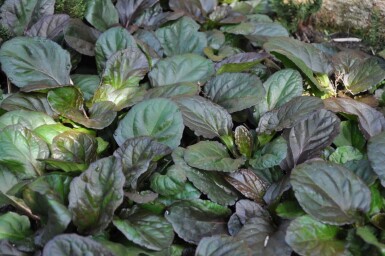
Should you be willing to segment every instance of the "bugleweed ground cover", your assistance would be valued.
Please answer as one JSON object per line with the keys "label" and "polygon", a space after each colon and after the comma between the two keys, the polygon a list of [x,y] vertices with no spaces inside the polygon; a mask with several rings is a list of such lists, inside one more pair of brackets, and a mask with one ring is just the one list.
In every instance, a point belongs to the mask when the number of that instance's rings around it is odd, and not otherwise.
{"label": "bugleweed ground cover", "polygon": [[195,255],[199,256],[230,255],[334,255],[385,255],[385,128],[383,83],[385,76],[385,60],[363,52],[335,47],[326,43],[311,44],[295,39],[286,27],[269,17],[269,1],[242,1],[229,5],[212,0],[96,0],[92,1],[52,0],[5,0],[0,9],[2,43],[0,53],[2,94],[0,124],[0,255],[41,255],[45,256],[84,255]]}

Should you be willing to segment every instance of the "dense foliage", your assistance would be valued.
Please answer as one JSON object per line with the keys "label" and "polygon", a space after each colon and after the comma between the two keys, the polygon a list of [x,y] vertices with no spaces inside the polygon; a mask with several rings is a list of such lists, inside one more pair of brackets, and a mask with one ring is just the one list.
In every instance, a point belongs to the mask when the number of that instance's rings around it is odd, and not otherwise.
{"label": "dense foliage", "polygon": [[309,44],[291,38],[287,29],[263,13],[272,8],[267,1],[241,1],[228,6],[213,0],[117,0],[72,1],[36,0],[6,0],[0,9],[1,28],[7,35],[0,49],[3,90],[0,121],[0,255],[7,255],[200,255],[384,255],[385,251],[385,119],[382,108],[385,98],[382,87],[385,76],[385,63],[383,59],[358,51],[339,49],[327,44]]}

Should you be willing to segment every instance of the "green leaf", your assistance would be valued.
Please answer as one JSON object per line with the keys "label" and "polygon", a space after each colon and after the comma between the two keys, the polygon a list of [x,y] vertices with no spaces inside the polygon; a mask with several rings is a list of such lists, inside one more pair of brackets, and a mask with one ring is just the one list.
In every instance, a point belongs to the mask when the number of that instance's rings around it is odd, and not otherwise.
{"label": "green leaf", "polygon": [[145,91],[143,87],[139,87],[139,83],[148,72],[149,66],[146,56],[135,46],[117,52],[110,57],[106,63],[105,69],[102,75],[102,84],[96,91],[92,102],[106,101],[110,101],[116,104],[116,110],[120,110],[126,107],[131,106],[140,101],[143,97]]}
{"label": "green leaf", "polygon": [[6,113],[1,116],[0,117],[0,130],[1,130],[10,125],[18,125],[22,126],[31,130],[33,130],[43,125],[51,125],[56,124],[52,117],[40,112],[33,111],[19,110],[14,110],[16,111],[11,111]]}
{"label": "green leaf", "polygon": [[56,43],[47,39],[39,38],[16,37],[4,43],[3,44],[0,51],[0,60],[3,70],[12,83],[19,87],[39,85],[47,85],[49,86],[64,85],[70,84],[70,78],[69,74],[71,69],[71,65],[70,56],[68,52],[64,50]]}
{"label": "green leaf", "polygon": [[111,26],[115,25],[119,23],[119,18],[118,13],[113,4],[111,0],[96,0],[92,1],[87,1],[87,8],[85,14],[85,19],[92,25],[100,31],[104,31],[111,27]]}
{"label": "green leaf", "polygon": [[101,81],[100,77],[97,75],[73,74],[75,75],[71,75],[71,79],[73,80],[75,87],[79,88],[82,93],[84,98],[86,101],[91,100],[93,96],[99,85]]}
{"label": "green leaf", "polygon": [[42,256],[53,256],[51,255],[60,256],[69,256],[67,255],[76,256],[92,255],[107,256],[114,256],[114,254],[97,242],[87,237],[80,236],[76,234],[63,234],[57,236],[53,239],[49,241],[43,249]]}
{"label": "green leaf", "polygon": [[200,169],[210,171],[233,172],[237,170],[245,161],[243,158],[235,159],[231,158],[225,146],[219,142],[211,141],[202,141],[198,143],[190,146],[186,150],[184,156],[186,163],[190,166]]}
{"label": "green leaf", "polygon": [[91,164],[89,168],[71,182],[69,198],[69,209],[72,215],[72,219],[74,223],[78,228],[79,232],[84,233],[94,234],[104,229],[112,220],[114,212],[123,200],[123,187],[125,180],[122,170],[121,164],[112,157],[108,157],[99,160]]}
{"label": "green leaf", "polygon": [[201,55],[203,54],[203,50],[207,45],[207,39],[205,33],[198,31],[200,27],[192,18],[186,16],[181,18],[176,22],[170,25],[160,28],[155,32],[157,37],[160,42],[166,56],[171,56],[183,54],[188,53],[193,53]]}
{"label": "green leaf", "polygon": [[101,33],[97,30],[87,25],[78,19],[71,19],[66,27],[64,31],[64,37],[67,44],[72,48],[78,52],[85,55],[90,56],[95,56],[95,44],[97,40]]}
{"label": "green leaf", "polygon": [[282,218],[287,219],[292,219],[305,215],[305,213],[302,209],[301,207],[296,200],[294,201],[285,201],[281,203],[277,206],[275,210],[277,215]]}
{"label": "green leaf", "polygon": [[56,174],[49,175],[40,177],[33,182],[29,184],[27,188],[23,191],[23,198],[27,204],[35,214],[39,215],[43,226],[35,238],[35,244],[43,245],[55,236],[64,232],[71,221],[71,215],[66,206],[67,204],[67,198],[69,191],[69,187],[71,180],[71,178],[64,175]]}
{"label": "green leaf", "polygon": [[217,236],[205,237],[200,240],[195,255],[198,256],[208,256],[225,255],[229,255],[246,256],[253,255],[252,250],[248,248],[246,241],[239,240],[235,240],[233,237],[220,235],[215,235]]}
{"label": "green leaf", "polygon": [[164,175],[158,173],[154,173],[151,177],[150,182],[151,180],[151,189],[160,194],[164,196],[173,195],[183,191],[184,187],[184,185],[187,179],[186,174],[183,169],[179,168],[175,165],[171,165],[168,169],[166,174]]}
{"label": "green leaf", "polygon": [[175,98],[179,96],[191,96],[198,95],[200,91],[200,89],[199,85],[192,83],[181,83],[179,84],[163,86],[152,88],[146,92],[145,96],[144,94],[144,99],[161,98]]}
{"label": "green leaf", "polygon": [[30,228],[30,222],[28,218],[28,217],[20,215],[11,211],[0,216],[0,239],[7,239],[11,241],[19,241],[25,239],[32,234],[32,230]]}
{"label": "green leaf", "polygon": [[319,156],[322,150],[331,144],[334,138],[339,133],[339,120],[335,113],[322,109],[310,115],[307,119],[300,122],[290,129],[290,131],[284,132],[284,137],[288,143],[288,148],[286,160],[280,166],[285,170],[290,170],[297,165],[302,163],[309,159]]}
{"label": "green leaf", "polygon": [[302,120],[306,118],[313,113],[318,110],[324,107],[322,100],[316,97],[306,96],[300,96],[294,98],[288,102],[284,104],[279,107],[267,112],[260,118],[259,123],[257,130],[258,133],[264,133],[274,131],[279,131],[291,127]]}
{"label": "green leaf", "polygon": [[117,52],[108,58],[105,68],[102,75],[102,83],[111,85],[115,88],[123,88],[133,86],[138,86],[138,84],[132,82],[134,76],[136,81],[140,81],[145,75],[148,72],[149,66],[146,56],[140,51],[140,49],[135,46],[133,47],[129,47],[123,50]]}
{"label": "green leaf", "polygon": [[378,239],[374,233],[376,231],[370,226],[364,226],[362,227],[358,227],[356,231],[358,236],[362,238],[366,243],[373,245],[378,248],[381,253],[381,255],[385,254],[385,244],[379,242]]}
{"label": "green leaf", "polygon": [[31,131],[28,129],[19,125],[13,125],[5,127],[0,133],[0,167],[10,171],[21,179],[29,179],[41,175],[44,171],[44,164],[38,161],[37,159],[44,159],[49,157],[49,149],[46,143]]}
{"label": "green leaf", "polygon": [[218,105],[202,97],[198,96],[191,97],[183,97],[176,99],[178,105],[182,112],[184,124],[192,130],[194,131],[195,135],[204,137],[210,139],[227,135],[230,135],[233,126],[232,119],[230,115],[225,109]]}
{"label": "green leaf", "polygon": [[197,199],[198,200],[184,201],[177,202],[171,205],[165,215],[166,219],[171,223],[176,233],[184,240],[190,243],[197,244],[204,237],[222,234],[227,234],[226,219],[230,215],[230,210],[227,208],[211,202]]}
{"label": "green leaf", "polygon": [[367,158],[363,158],[363,159],[356,161],[358,160],[349,161],[344,164],[344,166],[355,174],[363,180],[368,186],[373,184],[376,180],[378,177],[376,173],[374,172],[368,159]]}
{"label": "green leaf", "polygon": [[37,112],[41,112],[53,117],[57,114],[53,112],[53,111],[49,105],[45,94],[37,93],[24,93],[18,92],[10,95],[1,102],[1,108],[8,111],[19,110],[27,110]]}
{"label": "green leaf", "polygon": [[122,145],[127,139],[139,136],[152,136],[159,142],[168,146],[173,149],[177,147],[180,143],[180,142],[184,128],[182,115],[177,105],[168,99],[158,98],[144,101],[135,105],[120,122],[114,134],[115,139],[119,145]]}
{"label": "green leaf", "polygon": [[122,162],[123,172],[126,177],[126,185],[132,189],[137,190],[138,182],[145,177],[150,175],[147,172],[152,169],[152,167],[157,164],[155,163],[165,156],[171,153],[171,149],[167,146],[159,142],[154,138],[144,136],[127,139],[121,146],[121,147],[114,152],[114,156]]}
{"label": "green leaf", "polygon": [[70,128],[65,126],[60,123],[56,123],[58,124],[52,124],[42,125],[35,129],[34,132],[37,135],[41,138],[49,145],[51,145],[54,138],[58,135],[64,132],[69,131],[72,129]]}
{"label": "green leaf", "polygon": [[349,146],[341,146],[343,147],[338,147],[329,157],[329,161],[340,164],[344,164],[349,161],[360,160],[364,157],[363,156],[361,152],[357,149],[353,147]]}
{"label": "green leaf", "polygon": [[174,233],[172,225],[162,216],[158,216],[144,210],[138,210],[132,214],[126,219],[114,219],[113,224],[124,234],[126,238],[134,243],[151,250],[160,251],[167,248],[172,244],[174,237]]}
{"label": "green leaf", "polygon": [[75,87],[71,86],[67,86],[49,91],[47,97],[50,105],[54,111],[63,116],[72,120],[89,128],[98,129],[102,129],[106,127],[112,123],[116,116],[116,112],[114,110],[115,106],[112,102],[106,101],[93,104],[89,111],[89,116],[86,115],[83,103],[83,98],[80,91]]}
{"label": "green leaf", "polygon": [[361,212],[368,212],[370,209],[371,194],[369,189],[363,181],[351,172],[342,166],[332,163],[320,161],[313,161],[299,165],[293,169],[290,179],[296,197],[302,208],[309,214],[316,219],[325,223],[337,225],[341,225],[353,223],[359,219]]}
{"label": "green leaf", "polygon": [[209,60],[205,58],[195,54],[185,54],[181,55],[178,55],[163,59],[157,62],[155,66],[149,74],[149,78],[153,87],[160,86],[168,85],[185,82],[196,82],[203,83],[209,79],[214,73],[214,68],[213,63]]}
{"label": "green leaf", "polygon": [[345,248],[345,242],[340,240],[337,238],[338,234],[341,230],[340,228],[335,226],[324,224],[318,221],[313,219],[310,216],[306,215],[296,219],[292,221],[287,230],[286,241],[294,250],[296,252],[303,255],[319,255],[332,256],[339,255],[341,256],[346,255]]}
{"label": "green leaf", "polygon": [[243,53],[232,54],[227,58],[215,64],[215,67],[217,71],[217,75],[227,72],[244,72],[249,70],[258,65],[261,61],[269,56],[267,53],[263,53],[249,52],[244,53],[242,52]]}
{"label": "green leaf", "polygon": [[257,76],[251,74],[241,73],[224,73],[213,78],[205,85],[204,89],[204,93],[214,102],[222,106],[230,113],[236,112],[254,106],[257,102],[262,100],[265,94],[265,91],[260,80]]}
{"label": "green leaf", "polygon": [[382,185],[385,186],[385,171],[384,167],[385,163],[385,132],[382,132],[377,135],[371,138],[369,141],[367,149],[368,153],[368,157],[374,172],[377,174],[380,180]]}
{"label": "green leaf", "polygon": [[342,121],[340,125],[340,132],[334,140],[333,142],[337,147],[346,146],[351,146],[358,149],[358,150],[363,151],[366,143],[366,141],[358,127],[356,123],[352,121]]}
{"label": "green leaf", "polygon": [[284,139],[283,137],[278,137],[278,138],[272,141],[267,144],[260,150],[256,152],[255,153],[253,157],[249,162],[252,167],[256,169],[261,170],[269,168],[271,168],[278,165],[286,158],[287,154],[287,143]]}
{"label": "green leaf", "polygon": [[245,126],[241,125],[236,127],[235,132],[234,130],[235,143],[239,152],[244,156],[248,158],[251,158],[253,149],[254,147],[254,138],[251,133]]}
{"label": "green leaf", "polygon": [[266,80],[263,85],[266,91],[264,98],[264,100],[257,102],[256,106],[254,107],[254,111],[253,115],[256,121],[258,120],[262,114],[275,108],[279,107],[288,102],[294,98],[302,95],[303,89],[303,85],[302,78],[299,72],[295,70],[289,69],[284,69],[275,73]]}
{"label": "green leaf", "polygon": [[269,185],[266,181],[257,176],[252,170],[246,169],[242,169],[238,171],[230,174],[226,178],[227,181],[240,192],[246,197],[252,199],[256,202],[263,204],[263,197]]}
{"label": "green leaf", "polygon": [[42,17],[46,15],[50,15],[54,13],[54,8],[55,0],[9,0],[3,2],[1,7],[0,14],[1,24],[12,31],[12,33],[18,36],[22,36],[27,29],[38,21]]}
{"label": "green leaf", "polygon": [[[97,65],[97,69],[100,74],[104,70],[106,62],[112,55],[120,50],[126,49],[130,47],[136,47],[136,43],[134,37],[125,29],[121,27],[113,27],[104,32],[98,39],[95,45],[95,57]],[[111,1],[109,0],[103,0],[106,1]]]}
{"label": "green leaf", "polygon": [[236,25],[222,27],[221,30],[228,33],[239,35],[244,35],[248,39],[249,39],[251,43],[256,46],[260,46],[260,45],[271,37],[288,37],[289,35],[288,30],[279,23],[267,22],[243,22]]}

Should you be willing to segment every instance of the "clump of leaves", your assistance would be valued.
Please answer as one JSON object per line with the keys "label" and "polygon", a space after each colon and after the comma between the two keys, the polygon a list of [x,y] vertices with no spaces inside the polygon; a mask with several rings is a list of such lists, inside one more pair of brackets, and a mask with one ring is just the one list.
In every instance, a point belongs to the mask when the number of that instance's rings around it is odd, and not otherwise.
{"label": "clump of leaves", "polygon": [[84,16],[86,11],[87,5],[86,1],[84,0],[59,0],[55,1],[55,13],[64,13],[69,15],[70,17],[74,18],[78,18],[82,19]]}
{"label": "clump of leaves", "polygon": [[[2,24],[18,36],[3,43],[0,50],[1,70],[15,90],[4,94],[0,103],[0,254],[5,255],[186,255],[293,255],[383,255],[385,160],[385,118],[371,92],[376,90],[379,96],[385,75],[384,61],[359,52],[334,49],[327,45],[315,45],[293,40],[283,26],[255,10],[250,2],[241,2],[233,7],[212,1],[167,1],[170,9],[164,10],[157,0],[125,1],[96,0],[88,3],[84,20],[53,12],[53,1],[33,1],[23,2],[7,0],[0,9],[9,13],[2,16]],[[22,7],[24,12],[9,12]]]}

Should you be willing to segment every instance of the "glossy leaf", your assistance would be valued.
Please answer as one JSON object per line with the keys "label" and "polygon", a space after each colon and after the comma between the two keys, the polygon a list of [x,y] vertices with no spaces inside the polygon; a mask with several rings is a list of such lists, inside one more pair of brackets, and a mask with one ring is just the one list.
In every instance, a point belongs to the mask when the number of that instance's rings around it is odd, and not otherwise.
{"label": "glossy leaf", "polygon": [[207,45],[207,40],[206,35],[202,32],[198,32],[200,26],[192,19],[188,17],[182,17],[176,22],[168,26],[163,27],[158,29],[155,33],[163,48],[166,56],[171,56],[183,54],[188,53],[193,53],[197,54],[202,55],[204,49]]}
{"label": "glossy leaf", "polygon": [[11,211],[0,216],[0,239],[7,239],[11,241],[17,241],[25,239],[30,235],[32,234],[32,232],[30,228],[30,222],[28,218],[28,217],[20,215]]}
{"label": "glossy leaf", "polygon": [[96,75],[75,74],[71,76],[72,81],[73,80],[75,87],[79,88],[82,93],[85,100],[87,101],[91,99],[93,99],[92,98],[100,83],[100,77]]}
{"label": "glossy leaf", "polygon": [[260,119],[257,131],[259,133],[275,131],[279,131],[285,128],[290,128],[298,122],[306,118],[314,112],[322,108],[323,108],[323,102],[319,98],[307,96],[300,96],[294,98],[288,102],[273,110],[265,113]]}
{"label": "glossy leaf", "polygon": [[211,139],[215,137],[219,137],[225,135],[229,135],[232,129],[233,125],[231,117],[229,113],[224,109],[218,105],[213,103],[205,98],[198,96],[192,97],[183,97],[177,99],[177,103],[182,112],[184,124],[192,130],[198,136],[202,136],[206,138]]}
{"label": "glossy leaf", "polygon": [[185,82],[196,82],[203,83],[208,80],[210,76],[214,74],[214,68],[213,63],[209,60],[198,55],[194,54],[185,54],[181,55],[178,55],[160,60],[151,71],[149,74],[149,78],[153,87],[160,86],[168,85]]}
{"label": "glossy leaf", "polygon": [[0,167],[10,171],[21,179],[29,179],[43,174],[45,165],[36,159],[44,159],[49,157],[49,148],[45,142],[30,130],[20,125],[13,125],[5,127],[0,133]]}
{"label": "glossy leaf", "polygon": [[89,168],[71,182],[69,198],[69,209],[72,215],[72,219],[74,223],[78,228],[79,232],[93,234],[106,228],[113,218],[113,213],[123,200],[123,187],[125,180],[122,170],[121,164],[112,157],[108,157],[99,160],[91,164]]}
{"label": "glossy leaf", "polygon": [[119,16],[120,23],[125,27],[126,27],[136,18],[141,14],[141,12],[151,7],[159,1],[157,0],[141,0],[137,1],[123,0],[118,0],[116,4],[116,8],[118,12]]}
{"label": "glossy leaf", "polygon": [[193,83],[181,83],[179,84],[156,87],[149,90],[148,90],[144,96],[144,99],[159,98],[175,98],[179,96],[191,96],[198,95],[200,90],[199,86]]}
{"label": "glossy leaf", "polygon": [[241,73],[226,73],[217,76],[212,79],[205,85],[204,89],[204,93],[214,102],[222,106],[230,113],[236,112],[251,107],[257,103],[257,102],[262,100],[265,94],[265,91],[260,80],[257,76],[249,74]]}
{"label": "glossy leaf", "polygon": [[363,156],[361,152],[353,147],[349,146],[341,146],[343,147],[338,147],[329,157],[329,161],[336,163],[343,164],[344,164],[349,161],[360,160],[364,157]]}
{"label": "glossy leaf", "polygon": [[118,24],[119,20],[118,12],[117,11],[111,0],[96,0],[87,2],[87,7],[85,15],[85,19],[92,25],[100,31],[105,31],[113,25]]}
{"label": "glossy leaf", "polygon": [[226,148],[223,144],[217,142],[211,141],[202,141],[198,143],[188,147],[185,151],[184,158],[187,164],[193,167],[204,170],[210,171],[233,172],[237,170],[244,162],[244,159],[235,159],[231,158]]}
{"label": "glossy leaf", "polygon": [[0,130],[5,128],[6,126],[13,125],[20,125],[31,130],[33,130],[43,125],[56,124],[52,117],[40,112],[36,112],[23,110],[17,110],[13,111],[10,111],[0,116]]}
{"label": "glossy leaf", "polygon": [[[136,47],[136,43],[134,37],[125,29],[121,27],[113,27],[104,32],[97,40],[95,46],[95,57],[97,65],[97,69],[100,74],[104,70],[106,62],[113,54],[121,50],[131,47]],[[111,1],[109,0],[103,0],[106,1]]]}
{"label": "glossy leaf", "polygon": [[226,219],[230,212],[228,208],[219,205],[211,202],[197,199],[199,200],[177,202],[171,205],[165,215],[166,219],[171,223],[175,231],[181,238],[190,243],[197,244],[203,237],[222,234],[226,234]]}
{"label": "glossy leaf", "polygon": [[36,93],[25,93],[17,92],[19,93],[14,93],[6,98],[2,101],[0,107],[8,111],[17,110],[27,110],[37,112],[41,112],[53,117],[57,114],[53,112],[53,111],[49,105],[45,94]]}
{"label": "glossy leaf", "polygon": [[114,226],[118,228],[125,236],[129,240],[139,245],[152,250],[159,251],[168,248],[172,244],[174,237],[174,233],[172,225],[162,216],[158,216],[146,211],[140,210],[127,217],[129,219],[115,219],[113,222]]}
{"label": "glossy leaf", "polygon": [[337,239],[338,234],[341,230],[339,227],[325,224],[318,221],[314,219],[307,215],[295,219],[289,226],[286,235],[286,241],[297,253],[305,255],[311,254],[315,254],[328,256],[341,255],[346,255],[345,248],[345,242]]}
{"label": "glossy leaf", "polygon": [[[51,86],[60,85],[65,85],[70,84],[70,79],[69,75],[71,68],[70,56],[68,52],[64,50],[57,44],[47,39],[37,38],[16,37],[4,43],[1,48],[0,53],[0,63],[1,61],[3,71],[5,72],[12,83],[19,87],[38,85],[47,85]],[[55,66],[51,64],[55,62]]]}
{"label": "glossy leaf", "polygon": [[[336,164],[320,161],[313,161],[297,166],[292,172],[290,181],[298,201],[303,209],[314,218],[325,223],[337,225],[342,225],[355,222],[359,216],[359,212],[368,212],[370,208],[370,200],[371,196],[370,191],[366,184],[359,178],[351,172],[342,166]],[[321,209],[329,209],[326,211]]]}
{"label": "glossy leaf", "polygon": [[323,109],[314,113],[305,120],[298,123],[283,135],[288,143],[288,149],[285,163],[280,164],[285,170],[289,170],[295,166],[304,162],[314,157],[318,156],[323,149],[330,145],[335,137],[339,132],[339,120],[336,115],[329,111]]}
{"label": "glossy leaf", "polygon": [[80,91],[76,88],[72,86],[68,86],[52,90],[47,94],[48,101],[50,105],[54,111],[61,115],[85,126],[89,128],[102,129],[106,127],[112,123],[116,116],[116,112],[114,110],[115,106],[112,102],[106,101],[93,104],[89,111],[89,115],[87,117],[83,104],[83,98]]}
{"label": "glossy leaf", "polygon": [[180,142],[184,128],[182,115],[177,105],[168,99],[157,98],[144,101],[135,105],[129,112],[120,122],[114,134],[114,137],[118,144],[122,145],[127,139],[139,136],[153,136],[157,141],[166,145],[173,149],[177,147],[180,143]]}
{"label": "glossy leaf", "polygon": [[250,170],[246,169],[242,169],[238,171],[230,174],[226,178],[227,181],[246,197],[252,199],[257,202],[263,204],[263,197],[269,185],[266,181],[257,176],[255,173]]}

